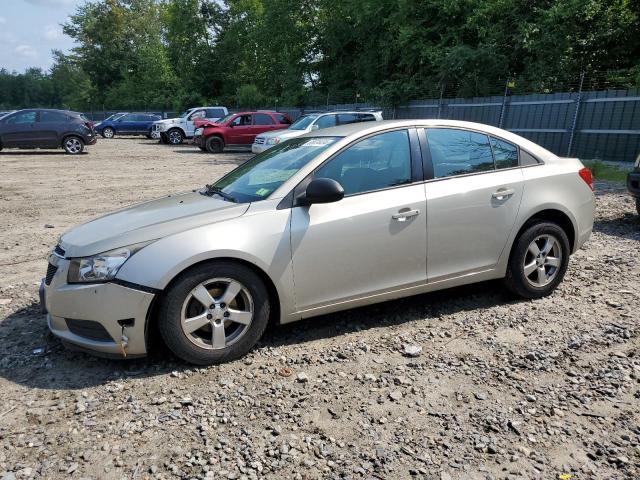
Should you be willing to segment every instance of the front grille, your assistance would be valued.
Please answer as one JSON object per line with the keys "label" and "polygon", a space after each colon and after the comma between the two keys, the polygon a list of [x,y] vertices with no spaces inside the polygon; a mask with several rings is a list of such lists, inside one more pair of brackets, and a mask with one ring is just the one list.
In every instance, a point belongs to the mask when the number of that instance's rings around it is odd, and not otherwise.
{"label": "front grille", "polygon": [[265,139],[260,137],[256,137],[254,141],[255,144],[260,145],[264,144],[265,143]]}
{"label": "front grille", "polygon": [[54,249],[54,253],[62,257],[64,257],[65,253],[65,251],[58,243]]}
{"label": "front grille", "polygon": [[57,266],[50,263],[49,262],[47,269],[45,280],[45,285],[50,285],[51,282],[58,268]]}
{"label": "front grille", "polygon": [[113,342],[114,341],[102,324],[95,321],[74,319],[65,319],[69,331],[76,335],[92,340],[97,341]]}

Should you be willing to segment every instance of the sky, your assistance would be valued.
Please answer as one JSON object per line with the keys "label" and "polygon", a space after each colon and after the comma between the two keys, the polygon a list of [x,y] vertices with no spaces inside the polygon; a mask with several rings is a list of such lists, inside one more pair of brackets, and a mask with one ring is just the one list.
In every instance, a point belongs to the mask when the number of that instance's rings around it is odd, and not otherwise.
{"label": "sky", "polygon": [[68,16],[74,12],[77,5],[83,4],[85,0],[0,0],[0,67],[8,70],[21,72],[32,66],[39,67],[47,70],[52,64],[51,49],[58,49],[68,51],[73,45],[73,41],[62,33],[61,24],[65,22]]}

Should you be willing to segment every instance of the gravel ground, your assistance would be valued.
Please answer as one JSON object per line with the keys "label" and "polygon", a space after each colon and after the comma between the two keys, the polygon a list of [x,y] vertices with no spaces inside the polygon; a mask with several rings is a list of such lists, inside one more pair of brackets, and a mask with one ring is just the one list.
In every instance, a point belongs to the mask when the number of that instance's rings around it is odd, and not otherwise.
{"label": "gravel ground", "polygon": [[109,361],[66,350],[48,334],[37,304],[37,284],[46,267],[46,254],[63,230],[97,215],[131,203],[203,185],[249,157],[238,152],[211,156],[191,147],[166,147],[145,139],[101,140],[80,158],[49,152],[0,152],[0,451],[0,479],[43,478],[140,479],[144,478],[431,479],[640,479],[640,349],[638,317],[640,302],[639,222],[621,185],[597,184],[597,220],[591,242],[573,256],[564,284],[550,297],[536,301],[513,300],[497,281],[415,297],[269,329],[259,346],[245,358],[222,366],[196,369],[179,362],[159,347],[147,360]]}

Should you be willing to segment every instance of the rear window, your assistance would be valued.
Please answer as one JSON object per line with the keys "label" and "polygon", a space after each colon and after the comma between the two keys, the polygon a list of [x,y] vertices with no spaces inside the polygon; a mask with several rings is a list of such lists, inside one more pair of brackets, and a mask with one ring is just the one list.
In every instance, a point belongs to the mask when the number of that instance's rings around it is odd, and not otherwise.
{"label": "rear window", "polygon": [[348,113],[346,114],[340,114],[338,115],[339,123],[342,124],[348,124],[355,123],[359,122],[359,118],[358,114],[352,113]]}
{"label": "rear window", "polygon": [[376,120],[374,115],[372,114],[358,114],[359,121],[362,122],[370,121],[374,121]]}
{"label": "rear window", "polygon": [[269,115],[265,114],[258,113],[253,115],[253,119],[254,125],[271,125],[274,123],[272,118]]}
{"label": "rear window", "polygon": [[281,114],[277,114],[276,117],[277,121],[281,124],[286,124],[290,125],[291,123],[290,119],[285,115]]}

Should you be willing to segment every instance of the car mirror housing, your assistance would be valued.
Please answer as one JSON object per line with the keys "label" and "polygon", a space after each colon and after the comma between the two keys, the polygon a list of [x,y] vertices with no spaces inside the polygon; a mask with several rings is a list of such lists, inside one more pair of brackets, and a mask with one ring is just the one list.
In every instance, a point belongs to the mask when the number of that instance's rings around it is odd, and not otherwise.
{"label": "car mirror housing", "polygon": [[319,129],[319,125],[318,124],[314,124],[311,126],[311,130],[317,130]]}
{"label": "car mirror housing", "polygon": [[304,197],[301,200],[303,204],[308,205],[316,203],[332,203],[341,200],[344,196],[344,190],[340,183],[335,180],[328,178],[315,178],[307,186]]}

